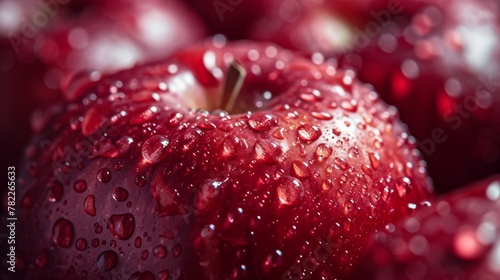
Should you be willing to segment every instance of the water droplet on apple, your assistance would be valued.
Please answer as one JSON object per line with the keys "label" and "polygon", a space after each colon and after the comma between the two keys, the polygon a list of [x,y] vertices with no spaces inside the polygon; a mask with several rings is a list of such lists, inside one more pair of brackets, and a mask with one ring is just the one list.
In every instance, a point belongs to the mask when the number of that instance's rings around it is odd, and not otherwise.
{"label": "water droplet on apple", "polygon": [[134,245],[136,248],[140,248],[142,244],[142,240],[140,236],[137,236],[134,240]]}
{"label": "water droplet on apple", "polygon": [[411,182],[409,178],[405,177],[403,178],[401,178],[396,181],[396,189],[400,197],[404,197],[407,193],[410,187]]}
{"label": "water droplet on apple", "polygon": [[98,256],[97,263],[98,268],[102,271],[109,271],[113,269],[117,265],[118,259],[118,258],[115,252],[109,250],[103,252]]}
{"label": "water droplet on apple", "polygon": [[239,142],[239,138],[234,136],[232,136],[230,135],[224,139],[222,149],[222,155],[225,157],[232,157],[237,155],[237,149]]}
{"label": "water droplet on apple", "polygon": [[323,143],[317,146],[315,150],[315,156],[317,160],[321,162],[326,160],[330,157],[333,152],[333,148],[328,145]]}
{"label": "water droplet on apple", "polygon": [[95,197],[92,195],[88,195],[84,200],[83,204],[84,212],[89,215],[91,216],[95,216],[96,215],[95,202]]}
{"label": "water droplet on apple", "polygon": [[312,112],[311,115],[315,118],[321,120],[332,120],[333,118],[334,117],[330,114],[326,112]]}
{"label": "water droplet on apple", "polygon": [[167,249],[162,245],[156,245],[158,246],[154,247],[153,252],[154,255],[159,258],[165,258],[167,255]]}
{"label": "water droplet on apple", "polygon": [[335,166],[340,169],[342,170],[346,170],[348,168],[348,164],[347,163],[344,159],[340,158],[339,159],[338,157],[334,159]]}
{"label": "water droplet on apple", "polygon": [[73,187],[75,191],[75,192],[80,193],[85,192],[87,188],[87,184],[85,180],[81,180],[81,179],[75,182]]}
{"label": "water droplet on apple", "polygon": [[53,181],[55,182],[50,182],[48,185],[48,195],[47,193],[48,201],[51,202],[56,202],[60,201],[61,198],[63,193],[63,189],[61,183],[57,181]]}
{"label": "water droplet on apple", "polygon": [[173,256],[175,257],[179,257],[182,252],[182,248],[180,244],[178,244],[174,246],[173,251]]}
{"label": "water droplet on apple", "polygon": [[135,229],[135,220],[133,215],[129,213],[124,214],[115,214],[111,216],[108,220],[108,227],[111,234],[116,238],[121,240],[125,240],[129,239],[132,235]]}
{"label": "water droplet on apple", "polygon": [[103,169],[99,169],[97,173],[97,178],[100,182],[104,183],[108,183],[111,179],[111,173],[109,169],[107,168],[101,168]]}
{"label": "water droplet on apple", "polygon": [[349,112],[356,112],[357,110],[357,104],[356,100],[352,99],[354,100],[348,101],[342,101],[340,105],[343,109]]}
{"label": "water droplet on apple", "polygon": [[78,251],[84,251],[87,247],[87,243],[86,239],[82,238],[78,238],[80,239],[77,239],[75,246]]}
{"label": "water droplet on apple", "polygon": [[169,276],[170,274],[168,269],[166,270],[161,271],[158,275],[159,279],[160,280],[168,280],[169,278]]}
{"label": "water droplet on apple", "polygon": [[378,154],[369,152],[368,154],[371,165],[374,171],[378,170],[378,169],[380,165],[380,156]]}
{"label": "water droplet on apple", "polygon": [[146,260],[148,258],[149,252],[146,250],[144,250],[141,254],[141,258],[142,260]]}
{"label": "water droplet on apple", "polygon": [[279,182],[277,187],[277,191],[278,197],[281,203],[287,205],[295,205],[299,204],[301,198],[302,198],[304,191],[302,184],[299,180],[291,177],[284,177]]}
{"label": "water droplet on apple", "polygon": [[52,230],[52,235],[54,243],[58,246],[64,248],[68,248],[71,244],[73,237],[73,225],[70,221],[63,218],[59,218],[55,223]]}
{"label": "water droplet on apple", "polygon": [[158,112],[158,108],[154,106],[151,107],[143,111],[139,114],[135,115],[129,119],[131,120],[128,122],[132,125],[139,125],[153,120]]}
{"label": "water droplet on apple", "polygon": [[142,147],[142,155],[145,160],[150,163],[156,163],[160,162],[166,158],[168,154],[167,152],[167,148],[169,144],[169,141],[167,137],[162,135],[156,135],[151,137],[145,141]]}
{"label": "water droplet on apple", "polygon": [[91,246],[95,248],[95,247],[99,246],[100,242],[98,238],[94,238],[91,242]]}
{"label": "water droplet on apple", "polygon": [[192,149],[200,138],[202,137],[203,133],[200,129],[196,128],[192,129],[190,129],[184,134],[183,139],[184,140],[182,150],[184,151],[188,151]]}
{"label": "water droplet on apple", "polygon": [[137,186],[142,187],[147,183],[147,178],[143,175],[138,175],[134,178],[134,182]]}
{"label": "water droplet on apple", "polygon": [[275,116],[261,112],[258,112],[251,115],[248,121],[248,123],[251,129],[261,132],[262,131],[266,131],[270,129],[278,124],[278,121]]}
{"label": "water droplet on apple", "polygon": [[217,127],[211,122],[207,120],[204,120],[197,124],[198,127],[206,130],[211,130]]}
{"label": "water droplet on apple", "polygon": [[322,133],[320,129],[316,126],[307,124],[299,126],[299,127],[297,131],[299,139],[303,141],[314,141],[318,139],[321,135]]}
{"label": "water droplet on apple", "polygon": [[122,202],[128,199],[129,194],[127,190],[121,187],[117,187],[113,189],[112,196],[115,201]]}
{"label": "water droplet on apple", "polygon": [[275,250],[275,251],[269,254],[266,258],[263,264],[265,270],[268,270],[272,268],[280,266],[282,262],[283,256],[283,254],[281,250]]}

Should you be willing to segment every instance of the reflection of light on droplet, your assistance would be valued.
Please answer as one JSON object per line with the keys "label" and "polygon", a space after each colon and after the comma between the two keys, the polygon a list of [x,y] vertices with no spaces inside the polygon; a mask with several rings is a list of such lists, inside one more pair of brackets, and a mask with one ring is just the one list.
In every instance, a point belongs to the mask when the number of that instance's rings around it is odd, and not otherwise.
{"label": "reflection of light on droplet", "polygon": [[476,91],[476,97],[475,101],[477,105],[478,106],[484,109],[486,109],[490,108],[493,102],[493,98],[492,93],[485,89],[481,89],[483,90]]}
{"label": "reflection of light on droplet", "polygon": [[207,51],[203,56],[203,62],[205,67],[210,70],[216,67],[216,58],[215,53],[211,51]]}
{"label": "reflection of light on droplet", "polygon": [[486,191],[486,196],[491,200],[496,200],[500,198],[500,183],[498,182],[492,182],[488,187]]}
{"label": "reflection of light on droplet", "polygon": [[460,83],[457,79],[451,78],[445,81],[445,90],[449,96],[454,97],[456,97],[460,95],[462,90],[462,87]]}
{"label": "reflection of light on droplet", "polygon": [[83,49],[87,47],[89,42],[89,37],[87,32],[82,28],[74,28],[69,32],[68,37],[68,42],[71,46],[72,48],[77,49]]}
{"label": "reflection of light on droplet", "polygon": [[277,56],[278,52],[277,48],[273,46],[268,46],[267,48],[266,46],[265,53],[269,58],[273,58]]}
{"label": "reflection of light on droplet", "polygon": [[404,75],[408,78],[412,79],[416,78],[419,74],[419,67],[417,63],[414,60],[408,59],[402,62],[401,69]]}
{"label": "reflection of light on droplet", "polygon": [[450,206],[447,202],[443,201],[440,201],[436,206],[436,210],[438,214],[444,217],[445,216],[449,215],[451,211],[451,207]]}
{"label": "reflection of light on droplet", "polygon": [[264,99],[268,100],[272,98],[272,93],[268,91],[264,92],[263,95]]}
{"label": "reflection of light on droplet", "polygon": [[280,19],[286,22],[293,22],[299,19],[300,16],[302,12],[302,7],[300,3],[298,1],[294,0],[286,0],[288,1],[283,1],[280,7],[279,8],[279,15]]}
{"label": "reflection of light on droplet", "polygon": [[178,71],[178,66],[174,64],[172,64],[168,66],[168,69],[169,73],[174,74]]}
{"label": "reflection of light on droplet", "polygon": [[395,51],[397,47],[397,42],[396,38],[393,35],[386,33],[382,35],[381,35],[378,42],[379,46],[383,51],[387,53],[391,53]]}

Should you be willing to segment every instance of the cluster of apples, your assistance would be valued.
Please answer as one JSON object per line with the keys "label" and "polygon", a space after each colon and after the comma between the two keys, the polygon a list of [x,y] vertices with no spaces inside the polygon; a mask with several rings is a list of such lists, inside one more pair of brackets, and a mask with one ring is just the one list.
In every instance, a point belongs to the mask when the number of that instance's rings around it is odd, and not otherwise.
{"label": "cluster of apples", "polygon": [[7,272],[7,279],[476,279],[500,279],[500,23],[500,4],[494,0],[353,0],[191,0],[182,2],[175,0],[47,0],[0,0],[0,107],[2,168],[17,163],[16,213],[18,217],[15,261],[16,273]]}

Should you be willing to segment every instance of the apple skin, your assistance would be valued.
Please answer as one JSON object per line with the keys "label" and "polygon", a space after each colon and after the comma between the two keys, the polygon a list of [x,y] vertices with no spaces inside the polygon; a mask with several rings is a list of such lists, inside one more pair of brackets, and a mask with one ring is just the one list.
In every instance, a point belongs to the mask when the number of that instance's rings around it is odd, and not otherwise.
{"label": "apple skin", "polygon": [[500,175],[495,175],[445,195],[433,203],[432,207],[415,212],[412,216],[406,218],[394,226],[393,224],[387,226],[386,230],[376,233],[370,245],[370,252],[358,270],[353,279],[452,279],[500,279],[500,272],[498,268],[498,252],[500,248],[500,202],[499,198],[500,190]]}
{"label": "apple skin", "polygon": [[[327,64],[318,65],[273,45],[240,42],[228,44],[216,37],[204,45],[180,52],[166,60],[113,74],[76,91],[72,100],[51,110],[54,114],[26,150],[25,168],[18,187],[22,213],[18,225],[19,255],[25,264],[24,275],[29,279],[42,274],[57,279],[136,276],[141,273],[162,279],[166,274],[175,279],[294,279],[311,277],[346,278],[358,262],[370,233],[398,220],[432,199],[432,187],[412,137],[408,135],[395,110],[381,101],[376,93],[357,81],[351,72],[343,72]],[[219,111],[224,75],[235,58],[248,72],[235,108],[229,115]]]}

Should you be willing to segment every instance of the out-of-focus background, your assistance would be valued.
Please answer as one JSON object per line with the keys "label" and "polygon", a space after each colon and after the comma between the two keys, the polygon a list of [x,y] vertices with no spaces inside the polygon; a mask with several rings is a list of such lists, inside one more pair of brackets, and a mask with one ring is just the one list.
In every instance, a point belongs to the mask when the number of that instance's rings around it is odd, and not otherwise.
{"label": "out-of-focus background", "polygon": [[0,169],[18,165],[30,136],[44,121],[44,114],[50,104],[69,98],[80,86],[105,74],[166,57],[181,48],[190,46],[214,34],[222,34],[229,40],[247,39],[272,42],[297,51],[319,62],[323,61],[354,70],[364,82],[371,84],[386,102],[397,107],[426,160],[437,191],[443,193],[500,171],[500,3],[495,0],[387,0],[189,0],[185,1],[165,0],[91,0],[0,0]]}

